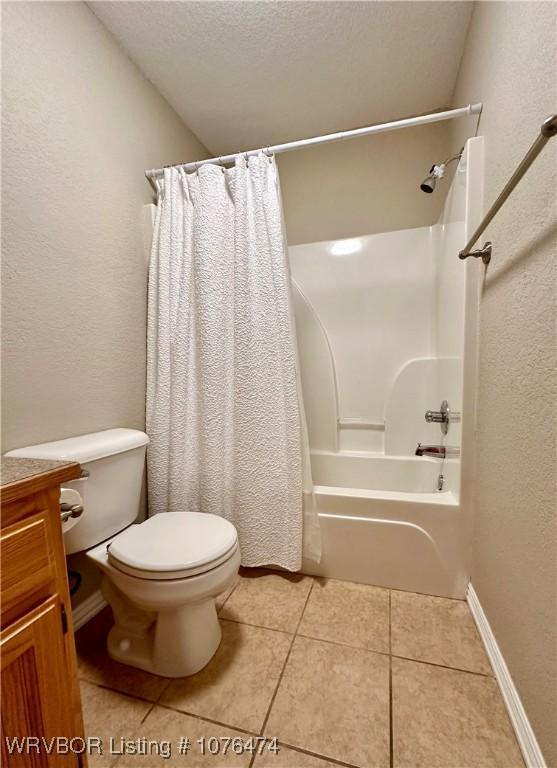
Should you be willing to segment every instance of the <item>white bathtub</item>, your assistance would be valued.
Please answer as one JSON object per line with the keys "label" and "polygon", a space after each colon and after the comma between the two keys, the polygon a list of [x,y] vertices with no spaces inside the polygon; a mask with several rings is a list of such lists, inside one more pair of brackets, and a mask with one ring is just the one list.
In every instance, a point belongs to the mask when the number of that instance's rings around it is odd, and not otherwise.
{"label": "white bathtub", "polygon": [[444,462],[445,491],[436,491],[440,465],[438,460],[416,457],[389,457],[382,454],[312,451],[312,465],[315,502],[319,516],[323,548],[321,564],[304,561],[304,571],[312,574],[399,589],[451,597],[464,597],[468,579],[466,564],[465,529],[458,497],[451,491],[459,462]]}

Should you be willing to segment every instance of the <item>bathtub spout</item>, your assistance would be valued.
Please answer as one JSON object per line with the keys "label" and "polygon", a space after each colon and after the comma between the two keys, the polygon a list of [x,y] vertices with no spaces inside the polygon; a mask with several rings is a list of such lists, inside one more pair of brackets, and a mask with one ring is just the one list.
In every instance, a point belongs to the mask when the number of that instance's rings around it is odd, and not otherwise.
{"label": "bathtub spout", "polygon": [[423,445],[419,443],[414,454],[417,456],[422,456],[445,459],[443,458],[455,458],[460,456],[460,450],[458,447],[437,445]]}

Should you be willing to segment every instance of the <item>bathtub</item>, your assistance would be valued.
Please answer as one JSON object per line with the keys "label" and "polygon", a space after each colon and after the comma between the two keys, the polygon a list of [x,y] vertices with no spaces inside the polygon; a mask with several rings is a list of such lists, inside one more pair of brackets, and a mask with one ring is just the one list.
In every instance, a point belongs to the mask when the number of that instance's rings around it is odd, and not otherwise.
{"label": "bathtub", "polygon": [[305,560],[303,570],[309,574],[448,597],[464,598],[468,580],[465,542],[467,538],[459,499],[454,491],[459,461],[446,461],[444,465],[445,490],[436,491],[440,465],[438,460],[421,457],[395,457],[377,453],[312,451],[311,456],[314,490],[314,501],[319,517],[322,540],[322,556],[320,564]]}

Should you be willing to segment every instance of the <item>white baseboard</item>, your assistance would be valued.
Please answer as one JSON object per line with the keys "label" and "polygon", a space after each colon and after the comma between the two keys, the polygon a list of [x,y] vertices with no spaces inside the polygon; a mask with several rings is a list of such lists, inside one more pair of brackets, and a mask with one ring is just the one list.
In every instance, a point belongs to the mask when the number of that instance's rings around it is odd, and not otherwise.
{"label": "white baseboard", "polygon": [[513,727],[525,761],[527,768],[547,768],[544,758],[518,693],[489,623],[471,582],[468,587],[467,601],[495,674]]}
{"label": "white baseboard", "polygon": [[97,590],[88,597],[72,609],[73,623],[76,631],[101,611],[107,604],[100,590]]}

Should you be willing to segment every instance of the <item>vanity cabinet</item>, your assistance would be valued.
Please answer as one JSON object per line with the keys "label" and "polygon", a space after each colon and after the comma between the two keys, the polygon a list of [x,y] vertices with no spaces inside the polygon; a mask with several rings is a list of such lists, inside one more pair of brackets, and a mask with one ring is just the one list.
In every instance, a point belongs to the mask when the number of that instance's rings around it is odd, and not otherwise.
{"label": "vanity cabinet", "polygon": [[[86,757],[78,751],[65,751],[66,740],[84,738],[74,640],[59,506],[60,484],[79,477],[79,464],[14,458],[2,460],[0,563],[1,746],[1,766],[33,768],[66,766],[76,768],[86,767]],[[8,746],[16,737],[23,746],[22,752]],[[24,741],[26,737],[38,737],[38,741]]]}

